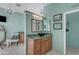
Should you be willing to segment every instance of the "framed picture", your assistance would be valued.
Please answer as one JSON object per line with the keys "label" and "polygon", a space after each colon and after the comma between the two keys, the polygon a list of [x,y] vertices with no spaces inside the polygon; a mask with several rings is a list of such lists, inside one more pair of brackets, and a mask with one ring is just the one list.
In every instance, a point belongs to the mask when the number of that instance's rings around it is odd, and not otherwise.
{"label": "framed picture", "polygon": [[62,23],[54,23],[53,25],[53,29],[56,30],[61,30],[62,28]]}
{"label": "framed picture", "polygon": [[57,14],[53,16],[53,20],[54,22],[59,21],[63,20],[62,19],[62,13],[58,14]]}

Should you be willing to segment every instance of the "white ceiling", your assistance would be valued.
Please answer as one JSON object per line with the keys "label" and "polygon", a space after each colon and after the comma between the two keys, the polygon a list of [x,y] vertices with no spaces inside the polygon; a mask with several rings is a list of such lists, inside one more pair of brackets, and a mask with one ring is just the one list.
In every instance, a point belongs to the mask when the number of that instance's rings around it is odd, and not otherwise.
{"label": "white ceiling", "polygon": [[7,9],[10,7],[12,10],[17,12],[22,13],[26,10],[28,10],[34,13],[41,15],[43,15],[41,12],[41,11],[44,12],[42,11],[45,6],[49,4],[47,3],[18,3],[22,6],[16,6],[17,3],[8,3],[10,4],[6,3],[0,3],[0,7]]}

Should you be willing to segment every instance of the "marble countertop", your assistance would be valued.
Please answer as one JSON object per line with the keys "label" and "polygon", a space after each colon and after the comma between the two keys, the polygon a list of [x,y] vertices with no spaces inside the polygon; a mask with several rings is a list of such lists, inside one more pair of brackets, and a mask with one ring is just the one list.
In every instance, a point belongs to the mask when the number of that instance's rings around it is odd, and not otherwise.
{"label": "marble countertop", "polygon": [[28,38],[33,39],[35,39],[47,37],[50,35],[48,34],[43,35],[45,36],[40,36],[36,34],[32,34],[34,35],[27,35],[27,37],[25,38],[30,39]]}

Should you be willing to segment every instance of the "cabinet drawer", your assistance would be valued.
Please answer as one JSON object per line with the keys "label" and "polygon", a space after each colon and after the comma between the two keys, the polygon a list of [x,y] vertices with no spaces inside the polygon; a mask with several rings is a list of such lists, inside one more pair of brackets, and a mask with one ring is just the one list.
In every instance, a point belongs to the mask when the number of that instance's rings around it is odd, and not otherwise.
{"label": "cabinet drawer", "polygon": [[37,55],[41,55],[41,50],[37,50],[39,51],[34,51],[34,54]]}
{"label": "cabinet drawer", "polygon": [[40,43],[42,41],[40,39],[36,39],[35,41],[34,39],[34,45],[36,43]]}
{"label": "cabinet drawer", "polygon": [[34,47],[39,46],[42,44],[40,43],[34,43]]}
{"label": "cabinet drawer", "polygon": [[34,52],[42,51],[41,50],[41,49],[35,49]]}
{"label": "cabinet drawer", "polygon": [[35,45],[34,44],[34,48],[42,46],[39,44]]}
{"label": "cabinet drawer", "polygon": [[35,46],[34,45],[34,50],[40,50],[41,48],[41,46],[39,45]]}

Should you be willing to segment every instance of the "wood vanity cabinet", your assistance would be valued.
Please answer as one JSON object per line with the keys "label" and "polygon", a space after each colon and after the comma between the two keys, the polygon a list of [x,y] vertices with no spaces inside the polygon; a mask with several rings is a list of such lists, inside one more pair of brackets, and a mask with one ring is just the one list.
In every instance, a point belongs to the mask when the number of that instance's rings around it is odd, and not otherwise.
{"label": "wood vanity cabinet", "polygon": [[50,50],[52,49],[52,40],[50,36],[48,37],[44,37],[37,39],[28,39],[28,55],[42,55],[46,53]]}

